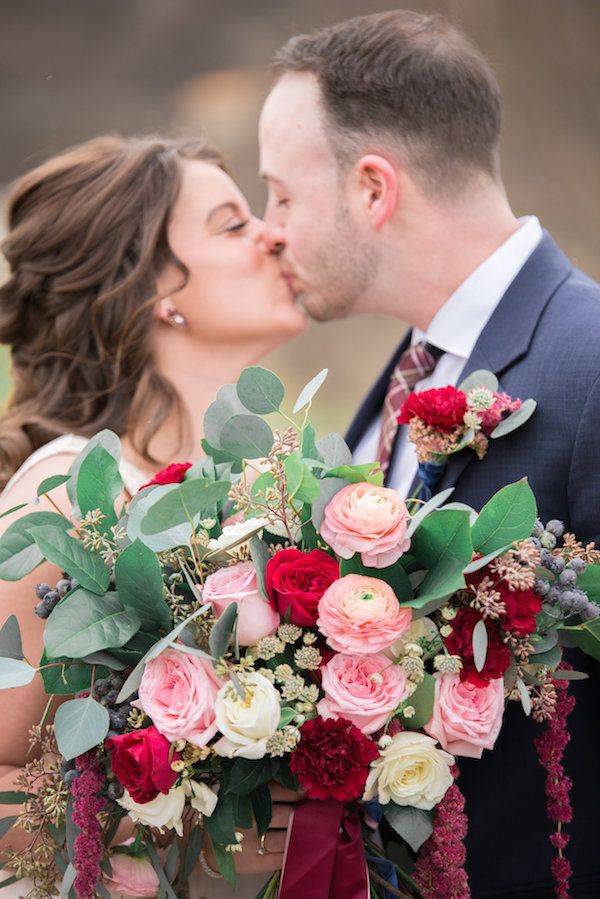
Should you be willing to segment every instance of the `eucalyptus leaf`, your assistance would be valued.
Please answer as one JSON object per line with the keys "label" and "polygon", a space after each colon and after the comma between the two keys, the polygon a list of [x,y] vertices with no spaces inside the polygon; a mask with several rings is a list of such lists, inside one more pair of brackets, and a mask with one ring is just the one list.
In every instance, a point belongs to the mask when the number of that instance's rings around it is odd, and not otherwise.
{"label": "eucalyptus leaf", "polygon": [[11,805],[16,804],[22,804],[32,795],[22,791],[2,791],[0,794],[0,804],[7,804]]}
{"label": "eucalyptus leaf", "polygon": [[171,615],[163,594],[163,580],[160,564],[155,553],[143,544],[140,540],[136,539],[118,556],[115,566],[116,587],[123,606],[127,609],[135,609],[140,619],[142,628],[150,631],[171,630]]}
{"label": "eucalyptus leaf", "polygon": [[272,780],[279,767],[278,760],[269,756],[265,756],[261,759],[256,760],[239,757],[235,759],[231,770],[227,785],[228,792],[240,795],[248,795],[261,786]]}
{"label": "eucalyptus leaf", "polygon": [[0,630],[0,657],[4,658],[21,659],[23,658],[22,644],[19,624],[17,617],[13,614],[9,616]]}
{"label": "eucalyptus leaf", "polygon": [[257,416],[249,414],[238,414],[229,419],[222,428],[220,438],[222,448],[239,459],[254,459],[269,456],[274,441],[273,432],[265,420]]}
{"label": "eucalyptus leaf", "polygon": [[[45,692],[49,694],[60,695],[71,695],[90,688],[93,675],[96,680],[109,676],[110,670],[103,664],[97,666],[94,674],[93,662],[89,664],[74,662],[69,657],[49,658],[44,650],[40,662],[40,672],[43,680]],[[51,667],[43,667],[47,665]]]}
{"label": "eucalyptus leaf", "polygon": [[317,462],[323,462],[319,455],[316,444],[316,434],[314,426],[309,421],[302,432],[301,447],[302,456],[306,459],[311,459]]}
{"label": "eucalyptus leaf", "polygon": [[63,516],[53,512],[40,511],[31,513],[18,519],[11,524],[0,538],[0,579],[10,581],[17,581],[32,571],[45,559],[42,551],[38,548],[32,535],[32,530],[37,527],[48,525],[59,527],[64,531],[70,530],[72,526],[71,522]]}
{"label": "eucalyptus leaf", "polygon": [[223,450],[220,440],[221,432],[225,424],[235,415],[248,413],[248,411],[239,398],[235,384],[228,384],[219,388],[214,402],[210,404],[205,413],[203,427],[205,438],[211,446],[218,450]]}
{"label": "eucalyptus leaf", "polygon": [[82,588],[78,588],[66,596],[53,611],[46,625],[44,636],[44,643],[46,651],[50,657],[61,657],[80,658],[93,652],[124,646],[139,629],[141,624],[139,616],[133,609],[125,609],[116,591],[111,591],[100,597]]}
{"label": "eucalyptus leaf", "polygon": [[57,709],[54,722],[55,734],[59,750],[68,761],[95,747],[104,740],[108,732],[110,724],[109,714],[105,707],[90,697],[83,699],[75,699],[62,703]]}
{"label": "eucalyptus leaf", "polygon": [[430,674],[425,672],[424,677],[407,701],[408,705],[413,707],[415,711],[414,715],[410,717],[405,715],[401,712],[397,715],[405,729],[417,730],[423,727],[431,718],[433,712],[435,693],[435,687],[436,679]]}
{"label": "eucalyptus leaf", "polygon": [[577,587],[585,592],[590,601],[600,604],[600,564],[597,563],[587,564],[586,568],[582,573],[577,575]]}
{"label": "eucalyptus leaf", "polygon": [[537,516],[537,507],[535,498],[526,478],[522,479],[501,489],[485,504],[472,528],[473,545],[478,554],[485,555],[496,549],[527,538],[531,535]]}
{"label": "eucalyptus leaf", "polygon": [[529,716],[531,712],[531,699],[528,691],[522,679],[517,676],[515,682],[516,687],[520,698],[523,709],[526,715]]}
{"label": "eucalyptus leaf", "polygon": [[0,514],[0,519],[12,514],[17,511],[21,510],[30,504],[29,502],[24,502],[10,508],[6,510]]}
{"label": "eucalyptus leaf", "polygon": [[263,597],[267,602],[269,599],[266,587],[266,569],[270,556],[267,544],[256,535],[250,538],[249,543],[249,547],[252,561],[255,567],[259,589]]}
{"label": "eucalyptus leaf", "polygon": [[67,492],[72,505],[71,512],[74,518],[81,518],[82,516],[77,502],[76,487],[79,470],[83,462],[96,446],[102,446],[119,464],[121,457],[121,444],[118,435],[107,429],[105,429],[95,435],[89,440],[70,466],[69,471],[70,478],[67,484]]}
{"label": "eucalyptus leaf", "polygon": [[552,670],[556,668],[560,662],[562,657],[561,649],[557,644],[555,646],[546,651],[537,653],[529,658],[531,664],[546,666]]}
{"label": "eucalyptus leaf", "polygon": [[383,813],[386,820],[390,825],[409,845],[413,851],[417,852],[422,845],[431,835],[433,831],[433,813],[409,806],[401,806],[391,801],[383,807]]}
{"label": "eucalyptus leaf", "polygon": [[316,530],[319,531],[324,517],[325,508],[337,493],[349,484],[343,479],[331,478],[321,480],[319,484],[320,491],[319,496],[312,504],[312,521]]}
{"label": "eucalyptus leaf", "polygon": [[485,567],[496,558],[504,553],[509,548],[510,544],[492,551],[485,556],[479,557],[466,566],[463,570],[463,574],[471,574]]}
{"label": "eucalyptus leaf", "polygon": [[458,502],[450,502],[452,503],[447,503],[444,507],[445,510],[452,510],[465,511],[469,514],[469,518],[471,526],[473,526],[478,517],[478,512],[471,507],[464,503]]}
{"label": "eucalyptus leaf", "polygon": [[32,536],[38,548],[46,559],[75,578],[82,587],[96,594],[104,594],[109,584],[109,571],[100,554],[90,549],[85,549],[80,541],[71,537],[58,526],[46,526],[32,528]]}
{"label": "eucalyptus leaf", "polygon": [[211,482],[206,479],[194,479],[174,485],[174,489],[162,495],[151,505],[146,513],[142,518],[140,524],[141,537],[154,536],[177,525],[187,523],[191,524],[201,513],[216,510],[217,504],[225,498],[230,488],[229,482],[223,481]]}
{"label": "eucalyptus leaf", "polygon": [[65,483],[70,479],[70,474],[64,475],[53,475],[43,480],[37,488],[37,496],[39,497],[50,492]]}
{"label": "eucalyptus leaf", "polygon": [[455,487],[451,487],[433,496],[430,500],[423,505],[419,507],[418,511],[411,517],[406,533],[406,538],[410,539],[420,524],[426,517],[445,503],[445,502],[454,491]]}
{"label": "eucalyptus leaf", "polygon": [[525,424],[533,414],[537,406],[536,400],[529,398],[524,401],[518,410],[514,412],[501,421],[492,432],[490,436],[494,439],[505,436]]}
{"label": "eucalyptus leaf", "polygon": [[589,678],[589,675],[587,673],[578,671],[565,669],[566,670],[559,670],[552,673],[552,678],[556,680],[584,680]]}
{"label": "eucalyptus leaf", "polygon": [[476,624],[472,633],[472,643],[474,662],[476,670],[480,672],[483,670],[486,661],[488,645],[488,635],[484,619],[480,619]]}
{"label": "eucalyptus leaf", "polygon": [[272,800],[270,790],[268,784],[264,784],[254,790],[250,795],[251,802],[257,829],[259,837],[266,833],[271,823],[272,817]]}
{"label": "eucalyptus leaf", "polygon": [[145,843],[149,858],[159,880],[159,893],[167,897],[167,899],[178,899],[165,873],[160,859],[150,836],[146,836]]}
{"label": "eucalyptus leaf", "polygon": [[558,642],[558,629],[554,629],[542,636],[537,634],[535,634],[528,638],[534,649],[531,659],[535,664],[535,654],[546,652],[553,648]]}
{"label": "eucalyptus leaf", "polygon": [[235,796],[227,791],[222,784],[218,797],[218,801],[212,814],[208,817],[203,818],[204,826],[210,837],[213,844],[230,845],[236,842],[235,832],[236,828],[235,819],[236,804]]}
{"label": "eucalyptus leaf", "polygon": [[[442,606],[449,596],[465,587],[465,581],[462,571],[462,565],[460,560],[448,558],[435,564],[433,568],[428,571],[419,587],[417,597],[404,605],[409,605],[416,610],[428,609],[422,614],[429,614]],[[422,615],[415,615],[415,617],[422,617]]]}
{"label": "eucalyptus leaf", "polygon": [[178,484],[169,484],[148,488],[132,498],[128,508],[127,529],[128,538],[133,542],[138,539],[154,552],[164,551],[189,544],[192,533],[192,527],[187,521],[174,526],[170,525],[166,527],[159,533],[152,535],[142,533],[141,525],[150,509],[162,498],[177,488]]}
{"label": "eucalyptus leaf", "polygon": [[279,377],[269,370],[259,366],[252,366],[243,370],[236,385],[237,394],[241,402],[250,412],[262,415],[277,412],[284,398],[285,392],[284,386]]}
{"label": "eucalyptus leaf", "polygon": [[116,500],[123,491],[123,480],[120,473],[118,461],[103,446],[99,445],[92,448],[82,461],[77,475],[76,486],[77,501],[82,519],[89,512],[99,509],[105,515],[99,525],[100,529],[106,533],[117,521],[114,505]]}
{"label": "eucalyptus leaf", "polygon": [[73,886],[77,876],[77,872],[73,864],[69,863],[64,873],[61,884],[60,893],[62,899],[67,899],[70,891]]}
{"label": "eucalyptus leaf", "polygon": [[311,401],[326,379],[328,374],[328,368],[323,369],[303,387],[293,407],[293,414],[295,414],[303,409]]}
{"label": "eucalyptus leaf", "polygon": [[333,477],[342,478],[351,483],[356,483],[367,482],[379,486],[383,486],[384,475],[379,467],[378,463],[368,463],[357,465],[342,465],[324,472],[323,477]]}
{"label": "eucalyptus leaf", "polygon": [[497,377],[490,371],[481,369],[473,372],[459,384],[458,389],[466,393],[477,388],[486,388],[493,392],[498,391],[499,383]]}
{"label": "eucalyptus leaf", "polygon": [[8,816],[0,819],[0,839],[4,837],[11,829],[17,820],[18,816]]}
{"label": "eucalyptus leaf", "polygon": [[4,689],[23,686],[32,682],[36,673],[36,669],[30,666],[24,659],[8,658],[0,658],[0,689]]}
{"label": "eucalyptus leaf", "polygon": [[576,626],[561,627],[561,633],[566,632],[573,640],[576,646],[596,660],[600,662],[600,616]]}
{"label": "eucalyptus leaf", "polygon": [[413,590],[408,576],[400,564],[396,563],[384,568],[371,568],[364,565],[359,554],[355,554],[349,560],[342,559],[340,563],[340,575],[355,574],[375,578],[383,581],[391,587],[396,597],[401,604],[408,604],[413,598]]}
{"label": "eucalyptus leaf", "polygon": [[331,433],[320,439],[317,443],[317,449],[324,462],[328,470],[334,469],[341,466],[350,466],[352,463],[352,453],[343,438],[338,433]]}
{"label": "eucalyptus leaf", "polygon": [[238,606],[237,602],[231,602],[220,616],[211,630],[209,637],[209,647],[212,654],[215,658],[220,658],[224,656],[231,639],[237,618],[238,610]]}

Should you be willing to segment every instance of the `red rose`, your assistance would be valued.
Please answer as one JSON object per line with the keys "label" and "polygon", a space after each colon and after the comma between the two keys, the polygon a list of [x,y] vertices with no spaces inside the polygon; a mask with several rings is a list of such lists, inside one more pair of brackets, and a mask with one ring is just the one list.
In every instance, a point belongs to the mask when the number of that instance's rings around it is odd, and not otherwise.
{"label": "red rose", "polygon": [[467,584],[476,588],[486,576],[491,578],[495,589],[500,595],[500,600],[504,603],[506,610],[505,614],[501,615],[498,622],[504,630],[517,636],[526,636],[534,632],[536,627],[535,617],[542,609],[542,599],[532,590],[511,590],[506,582],[498,577],[488,565],[466,577]]}
{"label": "red rose", "polygon": [[451,654],[457,655],[462,659],[463,665],[460,675],[462,681],[467,680],[477,686],[484,687],[493,679],[501,677],[508,668],[510,661],[510,656],[508,648],[502,641],[498,629],[488,618],[485,622],[488,638],[488,645],[485,663],[481,672],[477,671],[474,662],[472,642],[473,631],[478,621],[482,620],[482,616],[475,609],[467,608],[461,608],[451,623],[452,633],[444,639],[445,646]]}
{"label": "red rose", "polygon": [[458,427],[463,425],[463,419],[467,409],[467,398],[465,393],[452,386],[447,386],[442,388],[435,388],[410,394],[405,401],[400,412],[398,419],[398,424],[408,424],[413,417],[417,417],[436,430],[449,433]]}
{"label": "red rose", "polygon": [[184,479],[185,472],[192,467],[192,463],[188,462],[182,463],[173,463],[158,472],[153,479],[139,488],[140,490],[152,485],[165,485],[175,483],[181,483]]}
{"label": "red rose", "polygon": [[266,572],[266,589],[272,604],[283,619],[290,608],[290,623],[309,628],[315,626],[319,601],[327,588],[340,577],[339,563],[322,550],[316,549],[306,553],[294,548],[279,550],[267,563]]}
{"label": "red rose", "polygon": [[[151,801],[160,793],[166,794],[177,779],[179,775],[172,770],[169,759],[170,743],[153,725],[147,728],[115,736],[106,741],[106,748],[112,751],[111,767],[120,784],[128,791],[135,802],[142,803]],[[171,761],[180,759],[179,753],[173,753]]]}
{"label": "red rose", "polygon": [[306,791],[307,797],[311,799],[326,799],[331,798],[342,801],[358,798],[363,795],[370,764],[379,754],[376,744],[346,719],[324,719],[320,716],[304,723],[300,729],[301,739],[291,757],[290,767]]}

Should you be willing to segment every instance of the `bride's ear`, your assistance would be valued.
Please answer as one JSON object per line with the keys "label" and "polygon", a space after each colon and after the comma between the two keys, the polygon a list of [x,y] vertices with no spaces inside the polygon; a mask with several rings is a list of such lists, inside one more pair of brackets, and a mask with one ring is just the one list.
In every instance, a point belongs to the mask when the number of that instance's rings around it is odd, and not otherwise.
{"label": "bride's ear", "polygon": [[359,187],[364,208],[373,228],[380,230],[391,218],[396,208],[399,196],[399,187],[398,174],[394,166],[385,157],[375,154],[369,154],[362,157],[357,164],[357,168]]}

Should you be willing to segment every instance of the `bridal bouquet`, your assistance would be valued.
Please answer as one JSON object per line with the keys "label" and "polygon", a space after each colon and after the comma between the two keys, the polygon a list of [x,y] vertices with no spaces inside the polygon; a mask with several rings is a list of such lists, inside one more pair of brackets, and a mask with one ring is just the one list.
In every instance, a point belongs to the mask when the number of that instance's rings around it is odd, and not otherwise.
{"label": "bridal bouquet", "polygon": [[[600,656],[600,553],[564,532],[559,521],[539,522],[535,499],[526,479],[503,487],[479,512],[449,501],[452,489],[436,495],[411,515],[397,493],[384,487],[377,464],[353,465],[346,443],[335,433],[318,440],[307,415],[326,370],[305,386],[289,415],[283,409],[284,387],[276,375],[258,366],[244,370],[236,385],[223,386],[205,415],[202,462],[170,465],[128,502],[122,501],[118,437],[107,430],[90,440],[67,474],[40,483],[38,497],[66,483],[72,509],[24,514],[0,539],[0,578],[17,581],[46,559],[65,573],[56,586],[38,584],[36,614],[45,619],[44,652],[37,664],[23,658],[17,619],[11,615],[0,632],[0,687],[19,687],[41,676],[54,713],[53,728],[33,728],[43,754],[25,766],[18,792],[1,794],[4,803],[24,802],[22,814],[1,823],[27,829],[32,836],[29,856],[8,852],[5,863],[18,876],[34,877],[34,896],[53,895],[62,876],[61,895],[87,898],[115,893],[183,897],[208,834],[222,875],[235,884],[234,854],[243,850],[243,831],[253,825],[265,835],[271,819],[270,781],[305,791],[294,815],[283,872],[273,875],[260,896],[328,896],[468,895],[462,843],[466,825],[457,779],[460,756],[478,757],[493,749],[508,701],[519,701],[525,714],[553,726],[564,713],[567,680],[580,676],[561,663],[563,644]],[[386,859],[373,836],[382,816],[418,856],[412,876]],[[564,843],[555,840],[558,866],[564,874]]]}

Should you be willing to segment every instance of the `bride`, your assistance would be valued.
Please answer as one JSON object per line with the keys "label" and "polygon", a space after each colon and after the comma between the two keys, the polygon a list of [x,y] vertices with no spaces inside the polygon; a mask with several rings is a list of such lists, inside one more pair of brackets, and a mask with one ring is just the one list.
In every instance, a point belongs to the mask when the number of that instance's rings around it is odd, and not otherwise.
{"label": "bride", "polygon": [[[106,427],[120,434],[123,449],[122,476],[129,497],[168,463],[178,460],[196,461],[201,455],[202,419],[219,386],[236,380],[241,370],[277,345],[303,331],[306,321],[277,262],[264,245],[262,222],[251,214],[245,199],[226,172],[219,156],[199,141],[104,137],[85,143],[46,162],[17,181],[8,202],[9,231],[3,247],[10,275],[0,290],[0,341],[11,346],[13,392],[0,424],[0,514],[32,499],[42,478],[65,473],[90,436]],[[38,677],[28,688],[2,692],[2,718],[5,735],[0,746],[0,791],[10,790],[27,754],[29,729],[41,720],[47,700]],[[256,832],[245,835],[243,852],[235,855],[239,886],[235,896],[254,896],[272,871],[281,867],[288,819],[296,795],[273,785],[274,817],[262,854]],[[34,660],[41,658],[44,622],[33,613],[36,582],[55,584],[62,574],[46,562],[16,584],[0,581],[0,625],[12,613],[19,617],[25,657]],[[231,895],[229,888],[211,874],[214,861],[209,846],[193,876],[192,897]],[[28,834],[12,829],[2,842],[17,850],[26,848]],[[31,885],[22,880],[1,891],[0,898],[25,895]],[[0,533],[30,508],[0,518]],[[65,488],[52,492],[58,507],[69,508]],[[51,508],[43,498],[37,509]],[[19,813],[5,805],[3,814]]]}

